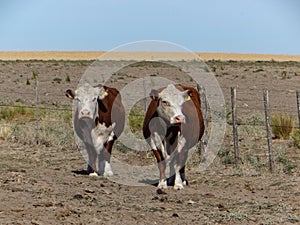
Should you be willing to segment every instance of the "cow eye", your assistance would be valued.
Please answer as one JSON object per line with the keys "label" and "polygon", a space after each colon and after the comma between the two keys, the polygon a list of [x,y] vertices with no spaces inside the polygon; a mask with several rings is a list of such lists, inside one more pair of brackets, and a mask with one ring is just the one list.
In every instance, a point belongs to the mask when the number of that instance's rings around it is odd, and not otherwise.
{"label": "cow eye", "polygon": [[162,102],[163,106],[170,106],[169,102],[164,100]]}

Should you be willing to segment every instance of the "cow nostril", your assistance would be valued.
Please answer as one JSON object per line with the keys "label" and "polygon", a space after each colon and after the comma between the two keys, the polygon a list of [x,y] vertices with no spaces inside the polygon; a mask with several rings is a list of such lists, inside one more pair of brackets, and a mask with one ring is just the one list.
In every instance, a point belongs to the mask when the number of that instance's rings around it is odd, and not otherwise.
{"label": "cow nostril", "polygon": [[90,111],[88,110],[83,110],[82,112],[81,110],[81,115],[84,116],[89,116],[90,115]]}
{"label": "cow nostril", "polygon": [[184,122],[184,117],[180,115],[181,116],[177,116],[175,117],[175,121],[176,123],[180,123]]}

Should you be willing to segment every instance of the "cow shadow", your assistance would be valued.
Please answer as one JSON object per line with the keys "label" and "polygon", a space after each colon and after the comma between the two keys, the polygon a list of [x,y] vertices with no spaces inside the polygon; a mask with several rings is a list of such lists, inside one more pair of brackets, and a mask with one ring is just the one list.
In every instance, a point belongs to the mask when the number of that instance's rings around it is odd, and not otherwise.
{"label": "cow shadow", "polygon": [[[142,179],[144,180],[140,180],[139,182],[144,184],[151,185],[157,187],[159,183],[159,180],[157,179]],[[175,175],[172,176],[168,178],[167,179],[167,186],[174,186],[175,182]],[[188,182],[185,178],[186,184],[187,186],[188,184]]]}
{"label": "cow shadow", "polygon": [[78,175],[89,175],[88,171],[86,170],[73,170],[72,173],[74,173]]}

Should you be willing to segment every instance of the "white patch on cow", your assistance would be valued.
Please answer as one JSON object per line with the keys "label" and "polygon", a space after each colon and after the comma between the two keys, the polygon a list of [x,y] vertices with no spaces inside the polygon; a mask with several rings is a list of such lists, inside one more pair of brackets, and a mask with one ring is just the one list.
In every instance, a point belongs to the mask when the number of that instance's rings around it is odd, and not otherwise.
{"label": "white patch on cow", "polygon": [[[175,175],[175,181],[174,188],[175,190],[179,190],[185,188],[182,186],[186,185],[186,181],[183,182],[180,175],[180,170],[183,165],[180,165],[177,161],[175,167],[174,165]],[[177,150],[178,154],[182,154],[181,152],[183,148],[184,148],[186,144],[186,140],[181,134],[181,132],[178,132],[178,141]]]}
{"label": "white patch on cow", "polygon": [[82,86],[79,87],[75,92],[74,100],[75,106],[77,110],[79,119],[85,118],[94,119],[98,112],[98,108],[97,99],[100,98],[101,100],[101,97],[105,91],[103,87],[94,87],[87,83]]}
{"label": "white patch on cow", "polygon": [[182,136],[180,132],[178,132],[178,142],[177,149],[178,153],[180,153],[182,149],[183,149],[186,144],[186,139]]}
{"label": "white patch on cow", "polygon": [[179,172],[180,168],[180,166],[175,166],[175,172],[176,170],[175,175],[175,180],[174,189],[176,190],[180,190],[184,188],[183,185],[183,183]]}
{"label": "white patch on cow", "polygon": [[101,124],[100,123],[91,131],[91,135],[93,143],[93,144],[97,152],[99,155],[104,148],[104,144],[111,140],[113,140],[114,133],[113,130],[115,126],[115,123],[108,127],[106,127],[105,123]]}
{"label": "white patch on cow", "polygon": [[[98,157],[105,148],[105,143],[109,143],[108,142],[113,140],[114,136],[114,132],[113,130],[115,126],[115,123],[114,123],[108,127],[106,127],[105,123],[101,124],[99,123],[91,132],[92,139],[96,152],[97,150]],[[102,174],[102,172],[104,177],[108,177],[113,176],[113,174],[110,163],[106,161],[99,159],[99,173]]]}
{"label": "white patch on cow", "polygon": [[102,172],[104,177],[109,177],[113,176],[113,172],[111,166],[112,165],[108,162],[104,160],[101,160],[99,163],[99,173],[102,174]]}
{"label": "white patch on cow", "polygon": [[90,172],[89,176],[97,176],[99,175],[95,172],[91,173]]}
{"label": "white patch on cow", "polygon": [[166,143],[161,139],[160,135],[156,132],[154,132],[151,137],[151,148],[154,150],[158,150],[159,148],[162,153],[162,155],[166,161],[170,156],[167,154],[166,147]]}
{"label": "white patch on cow", "polygon": [[167,189],[167,180],[165,179],[161,180],[160,179],[158,186],[158,188],[163,189]]}
{"label": "white patch on cow", "polygon": [[182,106],[183,104],[186,100],[187,95],[187,91],[181,91],[176,88],[173,84],[169,84],[166,88],[161,91],[158,95],[160,102],[157,107],[157,111],[159,116],[163,118],[164,120],[169,122],[170,124],[174,124],[178,123],[178,118],[179,118],[181,122],[185,122],[185,117],[182,112]]}
{"label": "white patch on cow", "polygon": [[111,164],[109,162],[105,161],[104,164],[104,171],[103,176],[105,177],[109,177],[113,176],[113,173],[111,168]]}

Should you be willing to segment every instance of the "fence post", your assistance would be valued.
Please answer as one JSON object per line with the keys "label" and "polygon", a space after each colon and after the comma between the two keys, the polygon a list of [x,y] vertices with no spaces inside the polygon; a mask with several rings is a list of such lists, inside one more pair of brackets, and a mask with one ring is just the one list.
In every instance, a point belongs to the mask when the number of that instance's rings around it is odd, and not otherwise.
{"label": "fence post", "polygon": [[268,146],[269,164],[269,168],[271,173],[275,172],[274,171],[274,161],[272,145],[272,132],[270,124],[269,106],[269,93],[268,89],[264,89],[263,92],[264,105],[265,115],[266,124],[267,136]]}
{"label": "fence post", "polygon": [[207,157],[208,149],[207,150],[208,140],[208,118],[207,105],[206,92],[205,87],[201,86],[198,83],[197,86],[198,92],[200,96],[201,106],[201,110],[204,122],[204,127],[205,127],[203,136],[201,139],[200,148],[200,152],[202,156],[202,158],[201,162],[205,162]]}
{"label": "fence post", "polygon": [[296,91],[297,104],[298,118],[298,127],[300,130],[300,91]]}
{"label": "fence post", "polygon": [[40,126],[39,121],[40,117],[39,106],[38,87],[38,73],[33,71],[33,78],[35,81],[35,87],[36,103],[36,138],[35,136],[36,140],[36,144],[39,144],[40,140],[39,141],[39,136]]}
{"label": "fence post", "polygon": [[238,141],[237,123],[236,118],[236,87],[231,87],[231,97],[232,115],[232,120],[233,136],[234,150],[235,162],[236,166],[238,166],[240,158],[239,154]]}

